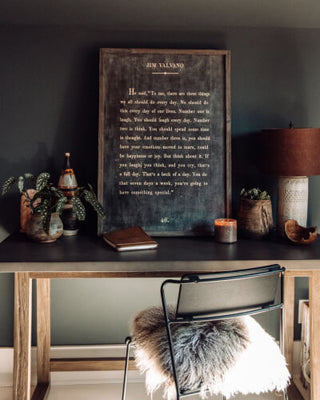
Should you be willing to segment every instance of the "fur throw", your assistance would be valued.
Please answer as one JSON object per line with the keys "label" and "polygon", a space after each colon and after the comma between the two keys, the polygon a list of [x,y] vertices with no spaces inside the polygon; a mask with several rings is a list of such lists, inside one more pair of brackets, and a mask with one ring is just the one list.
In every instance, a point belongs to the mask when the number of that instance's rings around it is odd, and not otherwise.
{"label": "fur throw", "polygon": [[[200,394],[204,399],[208,391],[211,395],[220,393],[228,398],[238,392],[245,394],[250,393],[257,393],[273,390],[282,390],[287,386],[289,379],[289,374],[283,357],[278,346],[270,335],[269,336],[251,316],[231,319],[190,324],[176,324],[172,325],[175,359],[180,388],[184,390],[200,389]],[[136,362],[139,369],[146,374],[146,384],[149,395],[164,384],[164,393],[168,400],[175,399],[176,395],[163,312],[161,307],[151,307],[137,314],[133,321],[131,328],[131,334],[134,340]],[[170,310],[171,317],[174,311]]]}

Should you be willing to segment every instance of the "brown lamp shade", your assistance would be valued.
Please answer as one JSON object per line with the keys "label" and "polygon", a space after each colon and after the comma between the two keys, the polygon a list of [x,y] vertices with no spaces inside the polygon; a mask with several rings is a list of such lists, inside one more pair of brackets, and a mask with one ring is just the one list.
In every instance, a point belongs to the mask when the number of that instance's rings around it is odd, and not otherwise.
{"label": "brown lamp shade", "polygon": [[262,130],[261,135],[261,168],[263,172],[279,176],[303,176],[320,175],[320,128],[289,128],[285,129],[270,129]]}

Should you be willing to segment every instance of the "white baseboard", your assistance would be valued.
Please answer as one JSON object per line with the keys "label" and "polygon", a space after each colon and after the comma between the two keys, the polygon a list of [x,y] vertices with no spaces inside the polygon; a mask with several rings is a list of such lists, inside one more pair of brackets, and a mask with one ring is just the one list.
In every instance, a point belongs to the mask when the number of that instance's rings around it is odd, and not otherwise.
{"label": "white baseboard", "polygon": [[12,386],[13,368],[13,349],[11,348],[0,348],[0,387],[3,386]]}
{"label": "white baseboard", "polygon": [[[51,383],[56,385],[83,384],[118,383],[122,381],[123,371],[75,371],[73,372],[55,372],[51,373]],[[67,358],[90,357],[124,357],[125,353],[125,345],[102,345],[100,346],[53,346],[51,349],[51,358]],[[0,386],[12,386],[13,376],[13,348],[0,348]],[[298,362],[300,346],[300,340],[294,343],[294,375],[298,373]],[[130,371],[127,379],[131,382],[144,382],[144,377],[137,371]],[[32,348],[32,375],[31,380],[34,385],[36,382],[36,348]]]}
{"label": "white baseboard", "polygon": [[[55,372],[51,373],[51,383],[56,385],[87,384],[91,383],[95,384],[106,383],[118,383],[122,381],[123,375],[123,371],[73,371],[71,372]],[[51,348],[51,358],[57,358],[100,357],[124,357],[125,353],[125,345],[107,345],[105,346],[55,346]],[[0,386],[12,386],[13,378],[13,348],[0,348]],[[32,372],[31,380],[32,384],[36,384],[36,348],[32,348],[31,354]],[[137,371],[129,371],[128,380],[131,382],[144,382],[144,377]]]}

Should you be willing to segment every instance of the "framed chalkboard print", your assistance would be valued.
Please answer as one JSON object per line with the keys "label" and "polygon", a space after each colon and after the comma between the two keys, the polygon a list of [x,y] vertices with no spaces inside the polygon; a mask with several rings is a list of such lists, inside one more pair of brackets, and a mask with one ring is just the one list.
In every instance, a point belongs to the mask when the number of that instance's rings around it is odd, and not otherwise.
{"label": "framed chalkboard print", "polygon": [[216,217],[229,217],[231,205],[230,156],[230,53],[226,50],[171,50],[149,49],[118,49],[102,48],[100,52],[99,151],[98,196],[106,211],[106,218],[99,221],[99,233],[140,225],[147,233],[158,236],[191,235],[211,235]]}

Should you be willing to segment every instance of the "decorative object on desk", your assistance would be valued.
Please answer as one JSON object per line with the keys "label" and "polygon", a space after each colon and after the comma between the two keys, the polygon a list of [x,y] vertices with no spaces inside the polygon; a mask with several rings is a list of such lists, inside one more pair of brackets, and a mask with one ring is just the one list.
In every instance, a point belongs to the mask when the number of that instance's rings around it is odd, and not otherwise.
{"label": "decorative object on desk", "polygon": [[73,168],[71,167],[70,160],[70,153],[66,151],[65,156],[65,162],[64,167],[61,172],[58,183],[58,187],[64,194],[68,199],[71,199],[75,194],[75,190],[77,189],[78,185],[76,177]]}
{"label": "decorative object on desk", "polygon": [[308,177],[312,175],[320,175],[320,128],[294,128],[291,122],[289,128],[281,129],[270,129],[262,130],[262,142],[261,167],[262,171],[269,174],[278,176],[278,198],[277,225],[279,233],[283,236],[285,235],[284,228],[285,221],[289,219],[295,219],[300,226],[306,226],[307,222],[308,202]]}
{"label": "decorative object on desk", "polygon": [[247,191],[243,188],[240,193],[240,203],[238,213],[238,225],[239,235],[249,238],[258,239],[266,237],[271,231],[273,227],[272,205],[270,196],[266,191],[262,191],[258,188],[253,188]]}
{"label": "decorative object on desk", "polygon": [[26,232],[29,237],[42,243],[51,243],[61,236],[63,227],[60,215],[67,200],[63,193],[49,182],[50,176],[49,172],[41,172],[35,180],[35,187],[37,191],[31,200],[29,200],[29,205],[31,209],[32,216],[28,223]]}
{"label": "decorative object on desk", "polygon": [[26,173],[18,177],[11,176],[7,179],[2,186],[2,195],[4,195],[8,192],[15,187],[18,189],[21,196],[20,199],[20,233],[26,233],[27,224],[31,217],[32,213],[30,206],[30,201],[34,196],[37,190],[30,187],[35,187],[35,178],[33,174],[29,173]]}
{"label": "decorative object on desk", "polygon": [[[38,213],[42,214],[41,215],[44,231],[48,233],[51,213],[57,211],[60,215],[68,202],[68,199],[60,189],[56,187],[49,181],[51,175],[47,172],[42,172],[36,177],[30,173],[26,173],[18,177],[9,177],[2,186],[2,195],[6,194],[12,187],[17,187],[21,195],[24,195],[25,199],[24,203],[26,207],[29,207],[32,215]],[[91,185],[89,183],[87,186],[77,187],[71,199],[72,206],[77,219],[83,222],[86,218],[86,210],[83,202],[89,203],[101,218],[103,218],[105,214],[103,209],[97,198]],[[30,188],[32,185],[36,192],[33,198],[29,195],[29,191],[25,190],[26,180],[30,180]]]}
{"label": "decorative object on desk", "polygon": [[236,219],[226,218],[219,218],[221,219],[216,219],[214,223],[214,237],[217,242],[224,243],[233,243],[237,241],[237,221]]}
{"label": "decorative object on desk", "polygon": [[31,217],[31,211],[27,204],[28,199],[34,195],[34,189],[26,189],[26,181],[34,176],[30,173],[25,173],[24,175],[17,177],[11,176],[3,183],[2,187],[1,194],[4,195],[9,192],[12,188],[16,186],[19,191],[21,196],[20,199],[20,232],[25,233],[26,231],[26,226],[28,221]]}
{"label": "decorative object on desk", "polygon": [[61,215],[61,217],[63,224],[63,235],[66,236],[74,236],[78,234],[79,228],[79,224],[77,216],[73,209],[73,204],[72,206],[71,201],[67,201],[67,202]]}
{"label": "decorative object on desk", "polygon": [[294,243],[299,244],[309,244],[314,242],[317,238],[317,228],[316,226],[310,227],[303,227],[298,224],[296,220],[290,219],[285,222],[285,234],[288,239]]}
{"label": "decorative object on desk", "polygon": [[35,190],[37,189],[26,189],[25,191],[21,193],[20,206],[20,230],[21,234],[26,232],[27,224],[30,219],[32,215],[31,209],[28,205],[28,199],[32,199],[37,191]]}
{"label": "decorative object on desk", "polygon": [[105,216],[103,208],[97,199],[96,195],[91,185],[78,187],[77,180],[73,169],[70,164],[70,153],[66,152],[65,155],[65,164],[60,176],[58,184],[58,188],[63,192],[67,199],[67,201],[64,207],[61,217],[63,224],[63,234],[67,236],[75,236],[78,232],[78,221],[84,221],[86,218],[86,210],[83,201],[89,203],[97,213],[101,219]]}
{"label": "decorative object on desk", "polygon": [[67,236],[75,236],[78,232],[78,219],[76,214],[73,209],[72,198],[75,194],[75,190],[79,187],[78,186],[77,180],[73,169],[70,163],[70,153],[66,151],[65,156],[65,161],[64,166],[61,172],[58,183],[58,187],[64,194],[68,199],[61,216],[63,223],[63,234]]}
{"label": "decorative object on desk", "polygon": [[121,230],[114,231],[107,233],[103,233],[103,239],[110,245],[118,251],[138,250],[151,249],[158,247],[158,243],[154,240],[139,226],[135,226]]}
{"label": "decorative object on desk", "polygon": [[41,243],[53,243],[62,235],[63,231],[63,224],[59,214],[59,212],[52,212],[50,218],[49,225],[47,230],[44,230],[42,217],[40,213],[36,213],[32,215],[31,219],[28,221],[26,231],[28,237],[32,239]]}
{"label": "decorative object on desk", "polygon": [[[26,224],[24,219],[23,222],[22,228],[25,228],[28,236],[36,240],[43,242],[51,242],[56,240],[56,238],[62,235],[62,222],[59,216],[67,200],[61,191],[60,191],[49,182],[50,174],[46,172],[42,172],[36,177],[30,173],[25,173],[24,175],[17,177],[11,177],[6,180],[2,187],[2,194],[6,193],[15,186],[17,186],[22,196],[24,206],[29,208],[31,215]],[[25,180],[29,180],[34,187],[34,191],[31,192],[25,188]],[[55,214],[52,223],[51,220],[52,214]],[[38,235],[34,235],[36,231]]]}
{"label": "decorative object on desk", "polygon": [[[231,216],[231,161],[230,54],[229,50],[189,49],[126,49],[100,48],[99,105],[98,197],[108,214],[103,221],[99,221],[99,232],[103,233],[141,224],[150,235],[163,236],[205,236],[212,235],[213,220],[220,216],[227,217]],[[211,232],[201,228],[211,226]]]}

